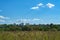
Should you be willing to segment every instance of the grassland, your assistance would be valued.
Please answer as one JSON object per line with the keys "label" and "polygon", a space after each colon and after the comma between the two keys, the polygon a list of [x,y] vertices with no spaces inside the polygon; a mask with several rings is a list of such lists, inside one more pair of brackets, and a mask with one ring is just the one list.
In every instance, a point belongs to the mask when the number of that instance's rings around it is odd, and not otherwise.
{"label": "grassland", "polygon": [[60,31],[18,31],[20,32],[13,31],[15,32],[9,31],[11,32],[6,31],[2,31],[1,33],[0,31],[0,40],[60,40]]}

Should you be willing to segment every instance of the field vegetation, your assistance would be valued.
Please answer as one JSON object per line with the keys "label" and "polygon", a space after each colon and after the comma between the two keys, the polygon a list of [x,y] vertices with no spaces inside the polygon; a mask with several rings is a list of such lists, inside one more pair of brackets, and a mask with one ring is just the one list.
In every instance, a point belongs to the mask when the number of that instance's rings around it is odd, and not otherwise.
{"label": "field vegetation", "polygon": [[11,32],[6,31],[2,31],[1,33],[0,31],[0,40],[60,40],[60,32],[58,31],[16,31],[18,32],[14,31],[16,32],[9,31]]}
{"label": "field vegetation", "polygon": [[19,24],[14,24],[16,23],[12,24],[0,24],[0,40],[60,40],[60,25],[58,24],[52,24],[54,23],[48,24],[37,24],[39,25],[33,24],[33,25],[28,23],[24,25],[23,23]]}

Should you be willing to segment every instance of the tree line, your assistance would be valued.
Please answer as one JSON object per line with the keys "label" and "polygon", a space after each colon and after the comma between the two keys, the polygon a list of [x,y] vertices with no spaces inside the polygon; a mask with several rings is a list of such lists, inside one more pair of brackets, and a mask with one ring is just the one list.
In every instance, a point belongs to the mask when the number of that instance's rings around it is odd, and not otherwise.
{"label": "tree line", "polygon": [[24,23],[18,24],[14,24],[16,23],[12,24],[0,24],[0,31],[60,31],[60,25],[58,24],[52,24],[54,23],[48,24],[41,24],[35,25],[37,24],[32,24],[26,23],[24,26]]}

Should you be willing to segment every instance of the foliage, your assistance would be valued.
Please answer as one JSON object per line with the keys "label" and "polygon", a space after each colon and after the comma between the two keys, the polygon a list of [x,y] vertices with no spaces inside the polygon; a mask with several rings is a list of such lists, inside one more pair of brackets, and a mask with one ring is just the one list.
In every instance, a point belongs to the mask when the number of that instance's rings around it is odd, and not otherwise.
{"label": "foliage", "polygon": [[0,31],[60,31],[60,25],[51,23],[52,24],[41,24],[35,25],[37,24],[31,24],[27,23],[24,25],[23,23],[19,24],[14,24],[16,23],[12,24],[0,24]]}

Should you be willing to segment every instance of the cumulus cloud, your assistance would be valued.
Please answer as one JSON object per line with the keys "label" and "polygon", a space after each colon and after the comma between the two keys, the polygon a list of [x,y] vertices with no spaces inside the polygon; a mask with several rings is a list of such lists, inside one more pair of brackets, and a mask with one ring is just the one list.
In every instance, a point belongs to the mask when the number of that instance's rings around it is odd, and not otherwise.
{"label": "cumulus cloud", "polygon": [[55,5],[51,3],[47,3],[45,6],[43,3],[38,3],[40,4],[36,4],[38,5],[31,8],[31,9],[35,10],[40,8],[41,7],[46,7],[46,6],[50,8],[54,7]]}
{"label": "cumulus cloud", "polygon": [[0,14],[0,19],[11,19],[9,17],[1,16]]}
{"label": "cumulus cloud", "polygon": [[30,9],[34,9],[32,10],[40,9],[38,8],[44,6],[42,5],[44,4],[40,3],[35,6]]}
{"label": "cumulus cloud", "polygon": [[44,5],[45,4],[40,3],[36,5],[39,6],[39,7]]}
{"label": "cumulus cloud", "polygon": [[51,3],[47,3],[49,4],[45,4],[50,8],[51,8],[55,6],[55,5]]}
{"label": "cumulus cloud", "polygon": [[35,7],[30,8],[34,10],[36,9],[39,9],[39,7],[37,6]]}

